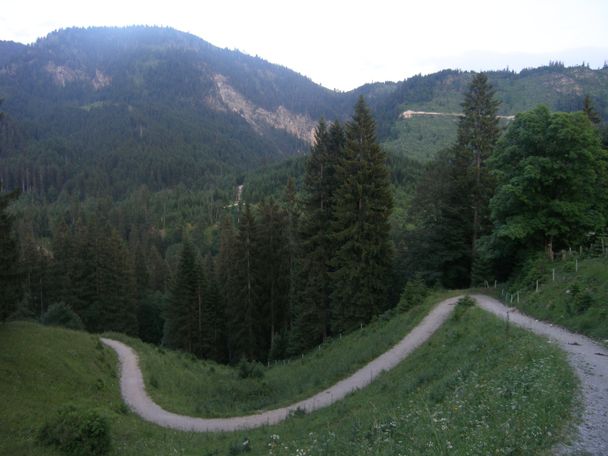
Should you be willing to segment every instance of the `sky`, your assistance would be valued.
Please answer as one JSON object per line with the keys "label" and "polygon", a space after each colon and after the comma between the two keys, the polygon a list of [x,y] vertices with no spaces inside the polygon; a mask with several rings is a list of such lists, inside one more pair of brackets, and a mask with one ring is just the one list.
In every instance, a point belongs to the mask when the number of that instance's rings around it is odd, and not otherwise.
{"label": "sky", "polygon": [[518,71],[523,68],[544,65],[552,61],[561,61],[568,65],[587,63],[593,68],[601,68],[608,59],[608,0],[420,0],[416,1],[360,0],[212,0],[187,1],[91,0],[5,0],[0,8],[0,39],[30,43],[56,29],[75,26],[161,25],[192,33],[219,47],[238,50],[290,68],[331,89],[349,90],[368,82],[397,81],[418,74],[427,74],[448,68],[478,71],[509,68]]}

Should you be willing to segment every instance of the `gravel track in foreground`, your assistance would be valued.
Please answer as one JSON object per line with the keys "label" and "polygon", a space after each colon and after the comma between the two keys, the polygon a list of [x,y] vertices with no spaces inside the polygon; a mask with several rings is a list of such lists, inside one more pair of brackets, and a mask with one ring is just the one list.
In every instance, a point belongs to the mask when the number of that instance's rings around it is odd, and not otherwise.
{"label": "gravel track in foreground", "polygon": [[[166,411],[152,401],[146,392],[136,353],[128,346],[112,339],[102,338],[102,342],[117,351],[121,367],[120,383],[122,396],[127,405],[137,414],[145,420],[167,428],[186,431],[201,432],[231,431],[249,429],[279,423],[298,410],[308,413],[328,406],[349,394],[368,385],[380,374],[393,368],[432,336],[450,315],[459,297],[443,300],[423,320],[394,347],[348,377],[329,388],[309,398],[285,407],[246,416],[225,418],[202,418],[179,415]],[[556,454],[586,454],[601,456],[608,456],[608,350],[585,336],[572,333],[560,327],[523,315],[513,308],[508,308],[497,300],[484,295],[472,295],[481,308],[523,328],[545,337],[558,344],[568,355],[568,359],[581,381],[584,410],[581,422],[578,426],[576,439],[568,445],[563,444],[556,448]]]}
{"label": "gravel track in foreground", "polygon": [[508,308],[498,301],[485,295],[472,295],[481,308],[509,321],[511,323],[545,337],[555,343],[568,354],[568,361],[574,369],[581,382],[582,396],[584,404],[582,418],[577,428],[577,434],[571,444],[562,444],[555,450],[556,454],[567,455],[576,455],[587,454],[601,456],[608,456],[608,350],[604,347],[585,336],[573,333],[558,326],[537,320],[520,313],[514,308]]}
{"label": "gravel track in foreground", "polygon": [[223,418],[200,418],[174,414],[163,409],[153,401],[146,393],[143,379],[136,353],[126,345],[113,339],[101,338],[102,342],[117,352],[121,367],[120,381],[122,397],[130,409],[145,420],[167,428],[186,431],[202,432],[231,431],[249,429],[279,423],[298,410],[309,413],[327,406],[342,399],[348,394],[365,387],[384,371],[390,370],[431,337],[449,316],[459,298],[453,298],[442,301],[431,312],[395,346],[354,373],[325,390],[309,398],[285,407],[246,416]]}

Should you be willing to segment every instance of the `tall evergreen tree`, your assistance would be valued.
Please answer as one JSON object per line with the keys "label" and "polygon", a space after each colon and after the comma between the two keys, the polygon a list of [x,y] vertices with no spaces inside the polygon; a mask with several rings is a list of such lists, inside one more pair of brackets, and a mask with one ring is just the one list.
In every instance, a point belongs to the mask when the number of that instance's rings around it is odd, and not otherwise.
{"label": "tall evergreen tree", "polygon": [[486,74],[480,73],[475,75],[465,95],[463,106],[463,116],[460,120],[458,128],[458,138],[455,146],[454,173],[453,177],[454,191],[462,195],[462,202],[459,206],[467,215],[470,220],[467,224],[470,228],[469,238],[470,246],[470,267],[472,274],[471,280],[474,284],[483,278],[474,273],[483,270],[482,260],[477,253],[477,244],[480,236],[487,234],[491,231],[489,201],[494,192],[494,183],[487,164],[500,135],[497,113],[499,101],[495,99],[495,92],[489,83]]}
{"label": "tall evergreen tree", "polygon": [[418,186],[410,214],[417,228],[409,235],[408,262],[412,274],[421,273],[429,283],[438,280],[446,287],[465,287],[483,281],[487,267],[486,258],[478,253],[479,238],[491,232],[489,202],[494,190],[494,183],[487,164],[500,134],[496,113],[498,106],[493,90],[484,74],[477,74],[471,82],[463,103],[463,115],[459,123],[457,140],[454,146],[440,153],[427,169]]}
{"label": "tall evergreen tree", "polygon": [[19,250],[18,245],[13,228],[14,218],[8,213],[8,207],[12,202],[18,198],[20,192],[16,191],[9,193],[2,193],[2,185],[0,181],[0,321],[3,321],[14,312],[22,296],[22,275],[19,269]]}
{"label": "tall evergreen tree", "polygon": [[205,259],[203,267],[205,276],[203,295],[205,298],[205,313],[206,331],[203,333],[202,338],[205,351],[205,357],[212,359],[218,362],[223,362],[227,361],[226,318],[220,295],[216,270],[212,257],[209,254]]}
{"label": "tall evergreen tree", "polygon": [[335,252],[335,241],[332,234],[335,195],[339,184],[336,173],[336,168],[344,147],[344,134],[340,123],[334,122],[329,128],[322,118],[317,127],[315,133],[315,143],[307,160],[302,207],[302,218],[300,224],[300,238],[302,253],[300,257],[300,269],[301,289],[298,295],[298,303],[295,309],[295,320],[290,343],[292,352],[299,352],[321,342],[328,336],[330,329],[330,280],[331,262]]}
{"label": "tall evergreen tree", "polygon": [[233,261],[228,274],[227,283],[229,291],[227,299],[227,312],[228,338],[231,360],[236,361],[242,358],[251,360],[262,359],[266,354],[261,343],[263,336],[259,297],[259,274],[257,269],[256,254],[257,256],[256,222],[249,204],[246,204],[240,215],[238,231],[234,241],[233,251],[231,256]]}
{"label": "tall evergreen tree", "polygon": [[258,245],[256,262],[261,263],[264,273],[259,275],[260,293],[259,298],[262,315],[261,321],[266,335],[263,340],[263,348],[269,350],[274,345],[275,337],[286,330],[289,317],[287,312],[289,293],[289,263],[286,214],[272,198],[262,203],[259,208],[259,220],[257,226],[257,241]]}
{"label": "tall evergreen tree", "polygon": [[469,259],[470,247],[468,225],[470,212],[462,207],[461,193],[454,191],[453,170],[453,150],[443,150],[427,167],[417,186],[408,215],[409,224],[416,227],[406,235],[407,253],[406,267],[410,279],[419,274],[428,284],[439,283],[449,288],[467,286],[470,275],[470,263]]}
{"label": "tall evergreen tree", "polygon": [[299,237],[298,233],[300,216],[296,193],[295,180],[291,176],[286,185],[283,204],[285,209],[287,227],[286,225],[287,248],[289,275],[288,298],[287,311],[288,317],[287,328],[290,332],[293,326],[295,308],[297,305],[297,301],[299,261]]}
{"label": "tall evergreen tree", "polygon": [[376,142],[375,123],[362,97],[356,103],[353,119],[346,126],[346,139],[343,157],[339,160],[336,172],[340,185],[335,193],[332,229],[337,248],[331,263],[334,270],[331,274],[332,282],[332,329],[335,333],[352,329],[362,323],[366,323],[386,305],[387,289],[387,279],[390,275],[392,260],[392,248],[389,238],[389,219],[393,205],[385,154]]}
{"label": "tall evergreen tree", "polygon": [[583,111],[590,121],[595,125],[599,125],[601,122],[601,118],[594,106],[590,96],[586,94],[583,101]]}
{"label": "tall evergreen tree", "polygon": [[20,266],[23,276],[23,285],[27,301],[25,304],[30,314],[34,316],[41,317],[48,307],[49,287],[49,276],[48,272],[49,254],[39,244],[35,238],[31,221],[20,224],[20,241],[21,253]]}
{"label": "tall evergreen tree", "polygon": [[200,341],[202,322],[202,313],[201,272],[194,249],[190,242],[184,241],[174,282],[171,288],[171,295],[165,318],[165,326],[163,343],[169,347],[200,355]]}
{"label": "tall evergreen tree", "polygon": [[137,312],[137,302],[136,281],[133,262],[124,242],[116,230],[112,229],[100,240],[101,253],[96,256],[100,261],[97,265],[98,288],[94,305],[98,307],[99,320],[96,324],[103,330],[118,331],[134,336],[138,335]]}

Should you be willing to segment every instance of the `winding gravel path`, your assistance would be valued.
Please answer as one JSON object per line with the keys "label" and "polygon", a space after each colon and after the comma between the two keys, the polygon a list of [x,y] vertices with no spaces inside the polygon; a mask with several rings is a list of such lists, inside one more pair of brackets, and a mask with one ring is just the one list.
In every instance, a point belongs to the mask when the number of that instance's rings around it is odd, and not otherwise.
{"label": "winding gravel path", "polygon": [[[206,419],[179,415],[166,411],[152,401],[145,391],[143,379],[135,352],[124,343],[102,337],[102,342],[115,350],[119,357],[121,368],[120,382],[123,399],[134,412],[146,420],[164,427],[185,431],[204,432],[241,430],[279,423],[298,409],[308,413],[330,405],[352,392],[368,385],[382,372],[392,369],[418,347],[428,340],[450,315],[458,298],[451,298],[440,303],[409,333],[395,346],[350,376],[318,394],[289,406],[252,415],[238,417]],[[563,445],[555,450],[560,454],[583,453],[600,456],[608,455],[608,350],[586,337],[572,333],[562,328],[530,318],[486,295],[473,295],[480,307],[516,325],[551,339],[567,352],[569,361],[580,378],[584,400],[584,412],[575,441],[569,446]]]}
{"label": "winding gravel path", "polygon": [[406,336],[398,344],[345,379],[309,398],[288,406],[252,415],[226,418],[199,418],[179,415],[166,411],[152,401],[145,391],[144,384],[136,353],[128,346],[112,339],[102,338],[101,341],[112,348],[117,352],[121,366],[120,382],[123,399],[131,409],[145,420],[165,427],[179,430],[200,432],[229,431],[248,429],[279,423],[287,418],[298,409],[310,413],[342,399],[350,393],[366,386],[380,374],[393,368],[418,347],[428,340],[450,315],[458,298],[451,298],[440,303]]}
{"label": "winding gravel path", "polygon": [[533,319],[520,313],[515,309],[506,307],[498,301],[484,295],[473,295],[480,307],[504,319],[508,318],[511,323],[545,337],[558,344],[560,348],[567,352],[569,362],[574,369],[581,382],[584,405],[582,420],[577,429],[577,435],[571,445],[562,445],[556,449],[556,454],[588,454],[596,456],[608,456],[608,350],[599,344],[584,336],[572,333],[560,327]]}

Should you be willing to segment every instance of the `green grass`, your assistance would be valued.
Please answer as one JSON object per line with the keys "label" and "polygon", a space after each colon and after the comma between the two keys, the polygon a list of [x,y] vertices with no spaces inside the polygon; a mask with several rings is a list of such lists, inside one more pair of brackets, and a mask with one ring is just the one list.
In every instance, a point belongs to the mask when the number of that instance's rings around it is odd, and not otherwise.
{"label": "green grass", "polygon": [[120,400],[113,351],[99,346],[94,335],[44,327],[29,323],[13,323],[0,326],[0,455],[54,455],[58,453],[36,444],[35,434],[50,414],[65,402],[74,402],[85,407],[98,407],[109,419],[112,427],[113,455],[235,455],[245,437],[250,441],[251,455],[281,454],[332,455],[405,455],[544,454],[562,435],[573,415],[576,380],[562,353],[541,339],[515,328],[506,333],[504,323],[476,308],[463,309],[407,360],[363,390],[356,392],[333,406],[307,416],[296,416],[279,425],[252,431],[220,434],[199,434],[171,431],[146,423],[124,409]]}
{"label": "green grass", "polygon": [[[573,331],[581,333],[604,342],[608,339],[608,256],[578,260],[578,272],[575,256],[568,259],[551,262],[541,258],[529,265],[520,276],[510,287],[511,294],[520,291],[518,303],[516,293],[512,303],[510,296],[508,300],[510,304],[516,306],[526,313],[542,320],[550,321]],[[536,280],[539,280],[539,292],[536,291]],[[555,280],[553,280],[553,269],[555,269]]]}
{"label": "green grass", "polygon": [[263,368],[264,377],[242,379],[238,377],[236,369],[211,362],[201,361],[187,354],[164,350],[123,335],[114,333],[107,335],[125,342],[135,348],[139,356],[145,383],[151,397],[163,407],[176,413],[207,417],[235,416],[283,406],[308,397],[330,386],[349,375],[393,346],[428,314],[431,307],[440,300],[460,293],[455,291],[430,296],[424,304],[402,314],[388,313],[360,330],[325,343],[302,357],[281,362]]}

